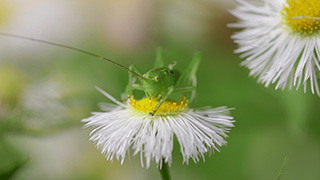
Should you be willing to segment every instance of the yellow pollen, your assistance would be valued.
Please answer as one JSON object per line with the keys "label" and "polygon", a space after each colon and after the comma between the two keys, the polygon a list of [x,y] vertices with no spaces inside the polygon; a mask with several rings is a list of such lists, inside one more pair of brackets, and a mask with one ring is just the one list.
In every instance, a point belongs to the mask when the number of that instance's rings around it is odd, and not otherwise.
{"label": "yellow pollen", "polygon": [[[174,114],[180,112],[182,112],[186,110],[188,104],[188,100],[184,97],[184,98],[177,101],[171,99],[167,99],[159,108],[156,112],[155,115],[163,115]],[[144,113],[152,113],[156,107],[159,103],[161,99],[159,98],[150,98],[150,97],[142,99],[137,101],[134,97],[135,96],[131,96],[130,101],[131,106],[137,111]]]}
{"label": "yellow pollen", "polygon": [[281,13],[282,13],[283,19],[284,24],[287,24],[291,29],[294,33],[298,33],[301,35],[311,35],[315,33],[319,32],[320,24],[320,0],[287,0],[287,5],[285,5]]}

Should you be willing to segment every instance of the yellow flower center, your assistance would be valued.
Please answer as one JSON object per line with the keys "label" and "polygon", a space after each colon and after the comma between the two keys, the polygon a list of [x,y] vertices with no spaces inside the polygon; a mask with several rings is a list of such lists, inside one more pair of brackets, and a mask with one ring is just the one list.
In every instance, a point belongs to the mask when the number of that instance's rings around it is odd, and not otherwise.
{"label": "yellow flower center", "polygon": [[287,0],[287,5],[285,5],[281,13],[282,13],[283,18],[285,23],[286,24],[290,27],[293,32],[298,33],[301,35],[311,35],[317,32],[319,32],[320,24],[320,0]]}
{"label": "yellow flower center", "polygon": [[[156,112],[155,115],[163,115],[174,114],[180,112],[182,112],[186,110],[188,103],[188,99],[187,101],[185,97],[181,100],[177,101],[171,99],[167,99],[159,108]],[[135,96],[131,96],[130,101],[131,106],[137,111],[144,113],[152,113],[156,107],[159,103],[161,99],[159,98],[146,98],[136,101],[134,97]]]}

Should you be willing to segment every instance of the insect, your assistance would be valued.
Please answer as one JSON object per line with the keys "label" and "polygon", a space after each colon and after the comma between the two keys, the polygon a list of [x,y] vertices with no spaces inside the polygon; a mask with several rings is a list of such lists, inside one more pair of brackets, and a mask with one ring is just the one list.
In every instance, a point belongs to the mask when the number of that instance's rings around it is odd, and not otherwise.
{"label": "insect", "polygon": [[[196,73],[200,63],[201,59],[201,53],[196,53],[185,71],[181,73],[173,68],[175,64],[164,66],[163,55],[163,51],[159,49],[157,52],[154,68],[150,70],[143,74],[142,75],[136,66],[132,65],[128,68],[114,61],[104,57],[91,53],[87,51],[72,47],[60,44],[42,40],[12,34],[4,33],[0,32],[0,35],[10,37],[28,40],[46,44],[60,47],[69,49],[83,53],[109,62],[129,72],[129,82],[125,90],[124,100],[128,99],[132,94],[134,90],[139,90],[144,91],[146,96],[152,98],[159,98],[160,100],[154,110],[149,114],[153,116],[162,104],[174,93],[179,93],[192,92],[191,97],[189,102],[192,102],[194,99],[196,87]],[[138,82],[135,80],[138,79]]]}
{"label": "insect", "polygon": [[297,17],[292,17],[292,19],[311,19],[320,20],[320,17],[316,17],[306,16],[295,16]]}

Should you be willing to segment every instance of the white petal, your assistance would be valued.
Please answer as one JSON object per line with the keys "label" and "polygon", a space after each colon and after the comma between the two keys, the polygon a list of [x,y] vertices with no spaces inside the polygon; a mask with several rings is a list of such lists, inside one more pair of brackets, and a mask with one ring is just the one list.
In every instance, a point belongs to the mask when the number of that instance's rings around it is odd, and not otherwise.
{"label": "white petal", "polygon": [[138,113],[127,105],[125,109],[118,109],[110,112],[92,113],[94,115],[82,121],[86,123],[85,127],[95,127],[90,135],[90,140],[94,141],[103,154],[105,154],[107,160],[113,160],[115,156],[123,164],[126,154],[131,147],[134,151],[134,155],[140,154],[142,166],[150,167],[151,161],[155,161],[157,165],[161,168],[163,161],[171,165],[172,159],[172,153],[174,141],[175,136],[180,144],[180,150],[183,157],[183,162],[188,163],[191,157],[197,163],[200,157],[204,158],[204,154],[212,149],[220,150],[218,148],[226,144],[225,138],[230,127],[233,127],[233,121],[231,116],[225,115],[231,110],[224,107],[212,109],[200,110],[190,110],[187,112],[181,112],[174,115],[160,116],[152,116],[147,113],[146,114]]}
{"label": "white petal", "polygon": [[262,0],[256,1],[238,0],[239,6],[230,12],[240,20],[228,26],[235,28],[243,28],[243,30],[234,34],[232,38],[239,46],[235,53],[241,53],[240,57],[245,59],[241,64],[250,69],[250,75],[258,77],[258,82],[265,84],[266,87],[272,84],[276,84],[276,89],[283,89],[288,86],[295,86],[297,90],[302,83],[306,91],[308,83],[310,81],[310,88],[312,93],[317,93],[320,97],[318,82],[318,76],[320,68],[319,62],[320,48],[320,35],[318,34],[306,37],[294,34],[282,23],[282,16],[281,12],[286,2],[285,0]]}

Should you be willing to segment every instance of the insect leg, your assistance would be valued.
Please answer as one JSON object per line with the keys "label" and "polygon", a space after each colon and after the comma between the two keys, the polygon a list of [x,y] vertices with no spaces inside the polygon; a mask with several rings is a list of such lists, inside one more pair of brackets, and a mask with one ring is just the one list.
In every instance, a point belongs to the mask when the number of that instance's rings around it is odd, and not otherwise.
{"label": "insect leg", "polygon": [[155,70],[156,69],[162,67],[164,67],[163,54],[163,50],[160,48],[157,49],[155,64],[154,65]]}
{"label": "insect leg", "polygon": [[175,92],[188,92],[193,91],[197,88],[193,86],[188,86],[190,87],[180,87],[175,89]]}
{"label": "insect leg", "polygon": [[[194,100],[196,95],[197,80],[196,76],[193,77],[192,86],[190,87],[184,87],[187,88],[191,91],[191,94],[189,102],[190,104],[193,103]],[[189,91],[184,91],[187,92]]]}
{"label": "insect leg", "polygon": [[[136,79],[130,71],[128,74],[129,77],[128,80],[129,81],[127,86],[125,90],[125,95],[124,100],[128,99],[131,96],[134,89],[138,89],[141,90],[141,88],[138,84],[134,84],[136,80]],[[133,65],[132,65],[128,68],[132,71],[138,74],[139,75],[141,75],[140,71]]]}
{"label": "insect leg", "polygon": [[201,55],[200,53],[196,53],[193,58],[186,70],[183,73],[178,80],[176,86],[178,87],[193,86],[191,85],[195,84],[196,73],[198,69],[201,59]]}
{"label": "insect leg", "polygon": [[193,78],[192,85],[194,88],[194,90],[192,90],[191,97],[190,96],[190,101],[188,102],[193,103],[194,99],[195,99],[196,93],[197,79],[195,75]]}
{"label": "insect leg", "polygon": [[160,107],[171,94],[175,91],[175,87],[173,86],[171,86],[167,88],[166,93],[162,98],[152,113],[149,113],[153,116]]}
{"label": "insect leg", "polygon": [[200,53],[196,53],[193,58],[189,65],[182,75],[180,77],[177,82],[176,86],[179,87],[187,87],[192,86],[193,89],[189,91],[192,91],[189,103],[191,103],[194,101],[196,93],[196,88],[197,84],[196,73],[198,69],[201,59],[201,55]]}
{"label": "insect leg", "polygon": [[192,103],[194,101],[196,90],[196,85],[193,86],[183,87],[176,88],[175,91],[175,92],[182,93],[187,92],[191,92],[191,96],[189,100],[189,103]]}

